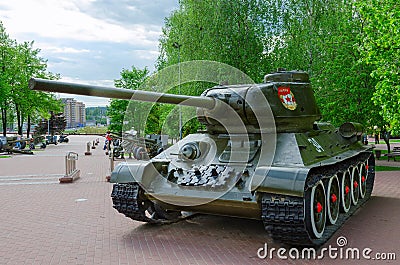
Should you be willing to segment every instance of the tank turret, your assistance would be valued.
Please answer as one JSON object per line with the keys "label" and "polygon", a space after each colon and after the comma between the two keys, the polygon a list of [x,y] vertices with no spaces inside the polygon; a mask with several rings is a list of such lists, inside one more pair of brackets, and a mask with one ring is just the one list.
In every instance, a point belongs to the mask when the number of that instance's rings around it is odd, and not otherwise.
{"label": "tank turret", "polygon": [[134,220],[151,223],[165,223],[178,221],[183,218],[182,211],[242,217],[262,220],[266,230],[275,240],[292,245],[317,246],[324,244],[362,204],[368,200],[372,192],[375,174],[375,162],[371,147],[361,143],[362,125],[348,121],[338,129],[328,123],[317,122],[321,117],[313,93],[307,73],[300,71],[287,71],[282,69],[265,76],[263,84],[219,85],[208,89],[198,97],[92,86],[37,79],[30,79],[30,87],[36,90],[173,104],[179,104],[196,107],[198,120],[206,126],[207,131],[189,135],[149,160],[127,160],[118,164],[112,173],[110,182],[114,183],[112,194],[113,206],[117,211]]}
{"label": "tank turret", "polygon": [[[259,128],[259,122],[254,113],[261,113],[271,109],[275,122],[276,132],[292,132],[307,131],[312,129],[314,122],[321,118],[309,80],[308,73],[300,71],[286,71],[282,70],[275,73],[266,75],[263,84],[251,85],[225,86],[216,86],[204,92],[202,97],[216,98],[226,103],[237,112],[246,125],[249,133],[259,133],[261,129],[267,128]],[[198,114],[199,120],[206,125],[209,131],[223,133],[225,130],[207,119],[207,110],[199,109]],[[255,104],[259,100],[260,90],[265,99],[264,104]],[[271,126],[270,122],[265,125]]]}

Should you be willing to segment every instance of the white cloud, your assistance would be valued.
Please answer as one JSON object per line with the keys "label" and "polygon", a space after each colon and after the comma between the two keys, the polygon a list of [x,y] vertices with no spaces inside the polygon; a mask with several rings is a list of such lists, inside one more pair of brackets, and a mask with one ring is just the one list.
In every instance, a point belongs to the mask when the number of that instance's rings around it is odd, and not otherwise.
{"label": "white cloud", "polygon": [[83,102],[85,105],[85,107],[91,107],[104,106],[108,106],[110,101],[109,99],[97,97],[83,96],[74,95],[59,93],[57,93],[56,96],[58,98],[73,98],[79,102]]}
{"label": "white cloud", "polygon": [[45,47],[45,48],[48,52],[62,54],[62,53],[73,54],[88,53],[91,51],[88,49],[78,49],[70,47],[57,47],[53,46],[55,47]]}
{"label": "white cloud", "polygon": [[[35,40],[34,47],[41,49],[40,56],[47,59],[48,70],[54,73],[58,73],[62,76],[62,80],[106,86],[113,86],[113,80],[119,78],[121,69],[130,69],[132,65],[139,68],[147,67],[151,70],[155,63],[158,55],[158,40],[161,34],[164,18],[178,5],[178,0],[47,0],[2,0],[0,4],[0,19],[11,38],[19,42]],[[107,99],[85,97],[83,102],[99,102],[100,105],[104,105]]]}
{"label": "white cloud", "polygon": [[66,82],[74,83],[79,84],[85,84],[97,86],[114,87],[114,80],[82,80],[78,78],[74,78],[66,76],[61,78],[61,81]]}
{"label": "white cloud", "polygon": [[159,54],[159,52],[158,51],[150,50],[134,50],[133,53],[135,57],[148,60],[156,60]]}
{"label": "white cloud", "polygon": [[[60,93],[56,93],[57,98],[73,98],[78,101],[84,103],[86,107],[106,106],[109,105],[110,99],[108,98],[97,97],[87,96],[75,95]],[[59,81],[81,84],[85,84],[97,86],[110,87],[114,87],[114,80],[82,80],[77,78],[65,77],[61,77],[63,78]]]}
{"label": "white cloud", "polygon": [[102,41],[122,43],[130,43],[147,47],[156,47],[162,29],[156,25],[146,25],[136,24],[126,26],[97,18],[91,16],[80,11],[79,7],[87,5],[87,1],[82,1],[60,0],[56,1],[50,0],[14,0],[1,4],[0,14],[8,32],[20,35],[35,32],[41,37],[47,38],[79,40],[84,41]]}

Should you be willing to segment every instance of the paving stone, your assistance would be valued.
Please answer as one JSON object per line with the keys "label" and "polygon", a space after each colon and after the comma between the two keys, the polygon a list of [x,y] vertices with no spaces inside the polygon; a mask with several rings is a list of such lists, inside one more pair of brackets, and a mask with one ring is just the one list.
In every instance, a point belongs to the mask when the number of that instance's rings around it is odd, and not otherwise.
{"label": "paving stone", "polygon": [[[84,156],[86,142],[94,140],[97,136],[70,136],[70,143],[49,147],[33,156],[16,155],[12,158],[0,158],[0,199],[2,203],[0,214],[0,264],[147,264],[301,264],[320,264],[322,261],[302,260],[282,260],[275,256],[273,260],[257,258],[257,250],[267,243],[269,248],[279,248],[284,246],[272,241],[265,232],[261,221],[217,216],[199,215],[175,224],[154,226],[131,220],[113,210],[110,196],[112,185],[104,180],[109,171],[109,159],[100,148],[92,149],[92,156]],[[332,238],[325,246],[336,246],[338,236],[345,236],[350,247],[364,248],[368,247],[377,252],[396,252],[399,260],[400,216],[400,172],[377,172],[376,183],[371,200],[350,219]],[[58,175],[64,174],[64,155],[71,150],[79,153],[77,166],[81,171],[81,178],[70,184],[59,184]],[[367,260],[342,260],[325,258],[323,264],[364,264]],[[376,260],[368,263],[377,264]]]}

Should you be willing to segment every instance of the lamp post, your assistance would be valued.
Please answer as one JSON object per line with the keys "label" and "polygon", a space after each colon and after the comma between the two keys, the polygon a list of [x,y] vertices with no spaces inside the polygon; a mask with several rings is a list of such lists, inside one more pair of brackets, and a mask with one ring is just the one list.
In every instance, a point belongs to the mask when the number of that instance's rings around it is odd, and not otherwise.
{"label": "lamp post", "polygon": [[[182,45],[177,42],[174,42],[173,45],[174,48],[178,49],[178,93],[181,94],[181,80],[180,61],[180,48]],[[181,105],[178,106],[179,110],[179,139],[182,139],[182,116]]]}

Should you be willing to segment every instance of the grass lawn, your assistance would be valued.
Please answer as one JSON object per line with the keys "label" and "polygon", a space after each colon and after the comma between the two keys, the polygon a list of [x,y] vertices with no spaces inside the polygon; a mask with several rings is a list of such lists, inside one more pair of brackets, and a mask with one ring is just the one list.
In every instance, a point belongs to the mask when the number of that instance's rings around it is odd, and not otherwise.
{"label": "grass lawn", "polygon": [[0,155],[0,158],[10,158],[12,156],[8,155]]}
{"label": "grass lawn", "polygon": [[[390,139],[390,144],[395,143],[400,143],[400,139]],[[379,143],[380,144],[386,144],[384,140],[380,140]],[[371,141],[370,144],[375,144],[375,141]]]}
{"label": "grass lawn", "polygon": [[379,172],[380,171],[400,171],[400,167],[384,166],[375,166],[375,170]]}

